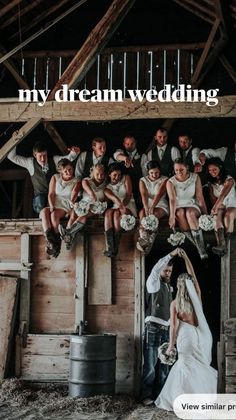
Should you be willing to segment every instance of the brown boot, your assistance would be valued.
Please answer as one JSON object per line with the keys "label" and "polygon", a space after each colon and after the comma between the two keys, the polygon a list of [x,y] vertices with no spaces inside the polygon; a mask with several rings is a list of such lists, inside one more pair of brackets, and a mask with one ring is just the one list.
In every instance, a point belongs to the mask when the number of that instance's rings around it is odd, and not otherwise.
{"label": "brown boot", "polygon": [[114,233],[112,228],[111,228],[106,231],[105,230],[105,234],[106,250],[104,251],[104,255],[108,257],[113,257],[115,255],[114,252]]}
{"label": "brown boot", "polygon": [[217,255],[221,257],[225,255],[227,251],[226,243],[224,233],[224,228],[219,228],[215,233],[217,242],[217,246],[212,247],[212,252]]}

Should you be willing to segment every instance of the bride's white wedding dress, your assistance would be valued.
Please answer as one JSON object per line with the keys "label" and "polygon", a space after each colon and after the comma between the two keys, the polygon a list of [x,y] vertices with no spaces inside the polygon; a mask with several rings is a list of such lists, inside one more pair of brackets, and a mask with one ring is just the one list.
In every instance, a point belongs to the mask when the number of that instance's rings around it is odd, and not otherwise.
{"label": "bride's white wedding dress", "polygon": [[173,405],[175,398],[182,394],[213,393],[217,393],[217,371],[210,366],[211,360],[212,340],[212,336],[202,309],[201,303],[191,280],[186,280],[186,284],[198,321],[198,326],[196,327],[183,321],[179,321],[179,327],[177,335],[177,340],[178,360],[173,366],[168,376],[164,386],[155,403],[158,408],[169,410],[173,410]]}

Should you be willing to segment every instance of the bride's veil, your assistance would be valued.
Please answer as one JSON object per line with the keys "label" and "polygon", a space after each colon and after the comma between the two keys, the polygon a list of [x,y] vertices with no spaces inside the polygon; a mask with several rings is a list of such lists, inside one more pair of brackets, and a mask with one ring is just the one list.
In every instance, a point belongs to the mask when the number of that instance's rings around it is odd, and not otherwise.
{"label": "bride's veil", "polygon": [[211,356],[212,344],[212,336],[203,311],[201,302],[194,286],[193,282],[190,278],[185,280],[187,289],[198,321],[199,343],[200,349],[198,350],[202,351],[202,356],[206,361],[209,365],[211,363],[212,355]]}

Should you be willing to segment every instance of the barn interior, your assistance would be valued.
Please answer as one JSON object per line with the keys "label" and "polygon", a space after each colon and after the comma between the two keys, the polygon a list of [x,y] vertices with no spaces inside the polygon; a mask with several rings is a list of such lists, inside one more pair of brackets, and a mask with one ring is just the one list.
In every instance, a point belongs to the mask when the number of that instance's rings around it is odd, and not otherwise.
{"label": "barn interior", "polygon": [[[28,172],[7,160],[7,153],[16,145],[18,154],[31,157],[33,144],[40,139],[47,143],[50,155],[64,153],[69,146],[78,145],[82,150],[89,150],[92,138],[99,136],[106,140],[109,156],[114,153],[127,133],[132,133],[137,140],[140,152],[145,153],[158,126],[168,127],[170,144],[176,145],[179,131],[185,130],[191,134],[194,145],[204,148],[230,147],[235,140],[236,120],[236,60],[235,53],[236,1],[200,0],[148,0],[145,4],[140,0],[101,0],[95,4],[90,0],[61,0],[57,2],[18,0],[0,0],[0,20],[1,47],[0,52],[0,188],[2,198],[0,208],[0,266],[3,307],[9,307],[5,322],[11,318],[11,323],[6,327],[2,343],[1,378],[15,375],[28,382],[51,382],[64,383],[68,379],[69,357],[69,336],[77,331],[81,322],[88,321],[88,331],[95,334],[112,333],[117,335],[116,391],[138,396],[142,364],[142,339],[145,303],[145,280],[158,259],[172,250],[167,241],[170,232],[167,219],[163,221],[152,251],[146,258],[135,248],[136,232],[123,235],[119,255],[111,260],[103,256],[104,240],[102,219],[91,221],[83,235],[78,236],[76,245],[70,253],[63,248],[58,259],[49,259],[45,254],[42,228],[32,209],[33,190]],[[235,311],[234,298],[236,294],[234,245],[236,240],[233,236],[228,254],[220,259],[209,250],[208,262],[202,262],[193,247],[187,243],[182,246],[191,257],[202,291],[204,309],[213,335],[213,366],[219,369],[219,389],[223,392],[234,392],[236,384],[235,353]],[[183,84],[204,90],[219,89],[217,106],[208,106],[202,102],[188,103],[131,103],[127,93],[129,89],[161,89],[168,83],[173,91]],[[74,89],[121,89],[125,99],[122,103],[108,103],[55,102],[52,95],[63,83]],[[35,102],[19,102],[19,89],[50,90],[49,100],[41,107]],[[173,279],[184,269],[179,262],[175,268]],[[205,236],[210,246],[214,243],[213,232]],[[17,141],[13,140],[12,133],[20,129],[21,135]]]}

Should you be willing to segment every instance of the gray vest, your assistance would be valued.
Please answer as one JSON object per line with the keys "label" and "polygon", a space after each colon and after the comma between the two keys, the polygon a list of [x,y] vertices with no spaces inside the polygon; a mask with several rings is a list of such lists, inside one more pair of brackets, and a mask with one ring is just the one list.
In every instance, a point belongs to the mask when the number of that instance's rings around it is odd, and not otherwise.
{"label": "gray vest", "polygon": [[172,301],[172,296],[171,289],[169,284],[167,285],[162,280],[160,283],[161,285],[159,291],[155,293],[148,294],[148,307],[147,311],[146,316],[152,316],[157,317],[166,321],[168,321],[170,317],[170,305]]}
{"label": "gray vest", "polygon": [[54,163],[53,159],[49,159],[48,162],[49,169],[46,173],[42,171],[42,168],[34,158],[33,162],[34,166],[34,173],[31,177],[32,182],[34,191],[34,195],[36,196],[39,194],[48,194],[49,183],[51,178],[56,172],[55,164]]}

